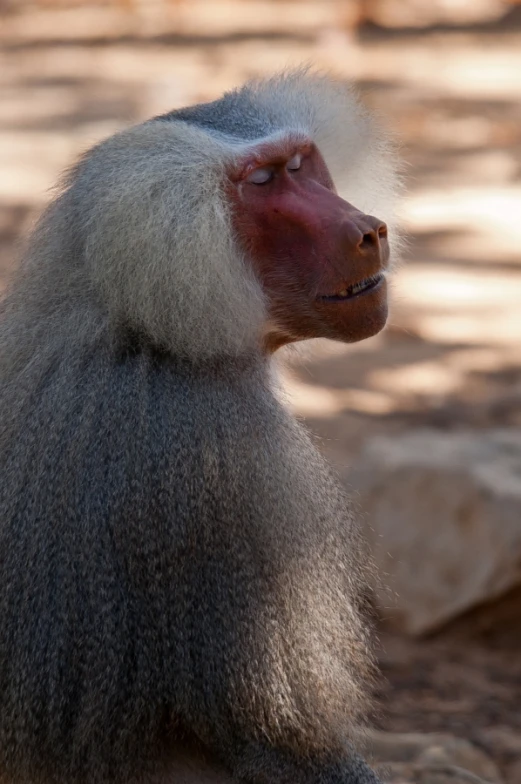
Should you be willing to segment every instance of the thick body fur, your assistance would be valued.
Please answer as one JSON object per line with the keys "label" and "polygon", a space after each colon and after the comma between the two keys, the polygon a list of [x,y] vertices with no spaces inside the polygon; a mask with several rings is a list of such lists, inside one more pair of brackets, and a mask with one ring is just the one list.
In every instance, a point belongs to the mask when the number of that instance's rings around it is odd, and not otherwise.
{"label": "thick body fur", "polygon": [[335,178],[365,167],[368,202],[388,201],[393,175],[384,157],[373,191],[365,144],[385,156],[383,147],[343,87],[325,79],[298,74],[237,92],[212,105],[176,112],[115,136],[88,154],[73,171],[37,228],[26,258],[2,306],[0,325],[0,777],[2,784],[122,784],[194,781],[375,782],[374,774],[351,752],[350,739],[365,703],[363,684],[371,668],[362,613],[365,579],[356,526],[346,500],[306,433],[282,405],[273,382],[272,360],[257,348],[267,314],[262,290],[234,242],[220,183],[227,160],[253,139],[297,128],[316,136]]}

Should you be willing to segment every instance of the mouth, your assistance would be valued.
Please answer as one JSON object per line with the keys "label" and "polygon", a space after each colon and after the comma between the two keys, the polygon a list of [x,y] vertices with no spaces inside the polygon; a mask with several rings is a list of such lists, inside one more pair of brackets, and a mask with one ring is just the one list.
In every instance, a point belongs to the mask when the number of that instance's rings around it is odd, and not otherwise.
{"label": "mouth", "polygon": [[340,302],[350,300],[375,290],[382,282],[384,278],[384,273],[379,273],[377,274],[345,288],[332,295],[324,295],[319,297],[320,300],[324,302]]}

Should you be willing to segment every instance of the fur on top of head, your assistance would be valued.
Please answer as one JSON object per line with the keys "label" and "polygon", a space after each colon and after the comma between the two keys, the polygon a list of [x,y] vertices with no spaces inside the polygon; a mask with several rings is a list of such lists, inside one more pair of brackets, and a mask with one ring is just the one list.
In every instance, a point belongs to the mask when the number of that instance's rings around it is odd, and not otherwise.
{"label": "fur on top of head", "polygon": [[[302,70],[247,84],[217,101],[174,112],[117,134],[88,152],[69,174],[64,192],[43,218],[39,233],[40,242],[57,229],[74,234],[74,240],[52,240],[47,259],[61,247],[63,256],[77,256],[70,267],[86,276],[88,286],[113,324],[126,323],[175,354],[197,357],[254,351],[267,318],[264,295],[247,259],[242,256],[232,236],[230,214],[222,186],[227,168],[239,153],[264,138],[295,131],[307,134],[317,145],[325,159],[340,194],[363,210],[376,214],[392,225],[391,210],[396,180],[386,142],[346,85],[329,77]],[[62,263],[60,274],[67,274],[67,265]]]}

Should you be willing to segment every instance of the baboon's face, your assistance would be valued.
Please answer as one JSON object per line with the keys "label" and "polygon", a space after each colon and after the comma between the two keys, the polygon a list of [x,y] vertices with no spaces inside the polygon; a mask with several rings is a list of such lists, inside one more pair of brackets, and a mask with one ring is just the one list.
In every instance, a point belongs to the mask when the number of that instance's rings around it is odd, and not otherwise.
{"label": "baboon's face", "polygon": [[355,342],[376,334],[384,327],[387,316],[387,292],[385,273],[389,258],[386,224],[373,216],[364,214],[337,194],[325,162],[315,145],[309,140],[297,135],[257,146],[230,173],[228,187],[234,210],[234,227],[239,242],[252,262],[270,302],[270,323],[267,328],[266,348],[272,351],[286,343],[308,338],[325,337],[346,342]]}

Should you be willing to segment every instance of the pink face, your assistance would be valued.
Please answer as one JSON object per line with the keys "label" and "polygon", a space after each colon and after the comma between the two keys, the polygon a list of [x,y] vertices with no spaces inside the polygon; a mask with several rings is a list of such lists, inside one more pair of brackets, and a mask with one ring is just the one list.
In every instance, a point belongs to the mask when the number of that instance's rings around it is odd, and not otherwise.
{"label": "pink face", "polygon": [[384,274],[389,258],[386,224],[374,217],[364,214],[338,196],[324,160],[313,143],[299,138],[265,143],[243,158],[229,176],[229,194],[234,208],[233,221],[238,240],[252,262],[270,302],[270,323],[266,340],[266,350],[273,351],[287,343],[314,337],[325,337],[346,342],[358,341],[375,334],[384,327],[387,316],[387,295]]}

